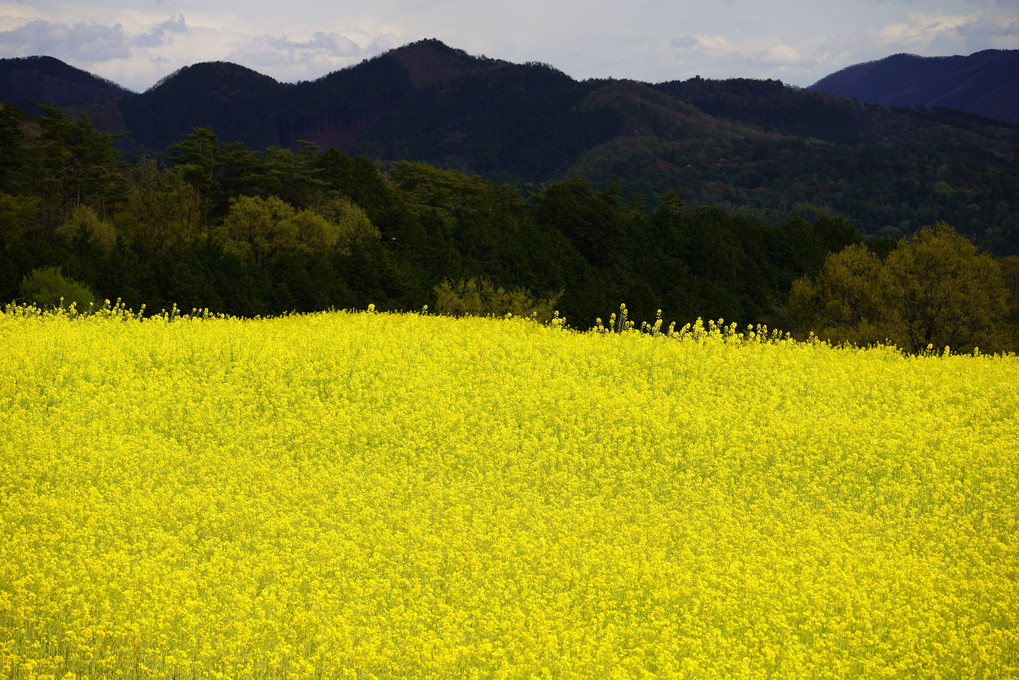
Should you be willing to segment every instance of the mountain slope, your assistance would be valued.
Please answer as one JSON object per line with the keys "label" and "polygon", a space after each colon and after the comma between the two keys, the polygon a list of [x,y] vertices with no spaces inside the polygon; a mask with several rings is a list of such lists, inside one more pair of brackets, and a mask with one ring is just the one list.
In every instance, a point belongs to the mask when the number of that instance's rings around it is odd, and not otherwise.
{"label": "mountain slope", "polygon": [[45,102],[60,106],[76,106],[86,101],[112,97],[123,97],[133,95],[130,91],[116,84],[74,67],[52,57],[44,56],[0,59],[0,101]]}
{"label": "mountain slope", "polygon": [[222,62],[209,62],[185,67],[165,78],[146,92],[120,102],[126,123],[135,143],[152,150],[160,151],[180,140],[195,127],[210,127],[217,131],[226,132],[231,141],[240,141],[253,146],[265,146],[274,142],[276,132],[272,113],[283,93],[292,87],[239,65]]}
{"label": "mountain slope", "polygon": [[90,89],[80,102],[99,102],[119,118],[96,122],[101,129],[128,130],[136,151],[159,155],[195,127],[210,126],[222,142],[241,142],[256,149],[276,145],[295,149],[301,139],[369,158],[381,166],[399,159],[417,160],[502,182],[539,186],[580,174],[603,188],[617,182],[623,194],[642,194],[652,207],[657,197],[671,191],[693,206],[704,205],[779,224],[793,216],[814,219],[825,214],[847,219],[865,235],[897,237],[938,221],[946,221],[984,247],[1005,254],[1019,249],[1019,126],[944,108],[906,108],[875,105],[783,85],[779,81],[695,79],[654,84],[615,80],[575,80],[550,66],[537,63],[517,64],[469,55],[432,39],[408,45],[307,83],[285,84],[231,63],[199,64],[180,70],[143,94]]}
{"label": "mountain slope", "polygon": [[55,105],[63,109],[69,117],[76,118],[81,115],[87,115],[100,127],[108,131],[122,132],[127,129],[117,102],[134,97],[134,93],[114,83],[69,65],[48,55],[22,58],[0,58],[0,102],[12,103],[26,110],[31,110],[36,102]]}
{"label": "mountain slope", "polygon": [[1019,123],[1019,50],[987,50],[967,56],[937,57],[922,57],[906,54],[899,54],[877,61],[851,66],[820,80],[809,88],[814,91],[864,102],[896,106],[942,106],[1012,122]]}

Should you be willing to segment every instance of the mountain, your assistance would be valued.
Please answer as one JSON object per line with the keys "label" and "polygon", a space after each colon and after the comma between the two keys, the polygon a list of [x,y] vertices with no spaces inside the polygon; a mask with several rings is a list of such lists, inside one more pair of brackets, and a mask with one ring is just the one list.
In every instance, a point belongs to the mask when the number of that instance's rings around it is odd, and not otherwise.
{"label": "mountain", "polygon": [[263,115],[259,112],[275,109],[285,92],[293,88],[245,67],[225,62],[210,62],[185,67],[163,79],[143,94],[119,101],[127,127],[136,143],[148,149],[159,151],[180,140],[195,127],[207,127],[226,133],[230,141],[240,141],[255,147],[263,147],[276,142],[272,115]]}
{"label": "mountain", "polygon": [[272,145],[294,148],[301,139],[350,153],[361,153],[381,161],[403,158],[423,160],[504,181],[543,182],[568,168],[583,151],[611,137],[619,126],[615,114],[607,110],[583,110],[578,105],[599,85],[577,82],[546,64],[518,64],[472,56],[433,40],[411,44],[310,82],[282,84],[234,64],[198,64],[173,73],[150,90],[119,104],[135,144],[157,152],[178,141],[194,127],[209,126],[225,141],[239,141],[257,149]]}
{"label": "mountain", "polygon": [[77,106],[85,102],[108,98],[115,98],[133,95],[130,91],[112,82],[71,66],[55,58],[46,56],[36,56],[24,58],[0,58],[0,101],[11,102],[45,102],[60,106]]}
{"label": "mountain", "polygon": [[[673,191],[691,206],[715,206],[739,215],[781,223],[793,216],[811,220],[828,214],[847,219],[865,235],[897,237],[938,221],[948,222],[982,246],[1003,254],[1019,251],[1019,126],[950,109],[875,105],[770,81],[739,79],[717,81],[698,78],[653,84],[611,78],[577,81],[549,65],[535,62],[520,64],[470,55],[431,39],[396,49],[313,81],[285,84],[241,66],[221,62],[190,65],[138,95],[67,70],[67,92],[88,81],[79,99],[62,105],[113,112],[95,123],[102,129],[131,132],[120,141],[128,155],[161,154],[196,127],[211,126],[221,143],[240,142],[253,148],[296,148],[301,140],[367,157],[381,166],[398,159],[417,160],[502,182],[536,187],[581,174],[602,188],[615,184],[624,195],[641,196],[653,206],[657,197]],[[5,91],[3,100],[24,102],[24,89],[11,96]],[[0,82],[10,70],[6,60],[0,64]]]}
{"label": "mountain", "polygon": [[820,80],[809,88],[814,91],[869,103],[897,106],[945,107],[1019,124],[1019,50],[985,50],[968,56],[924,57],[907,54],[897,54],[881,60],[850,66]]}
{"label": "mountain", "polygon": [[22,58],[0,58],[0,102],[11,103],[30,111],[36,102],[55,105],[63,109],[68,116],[75,118],[83,114],[88,115],[97,126],[107,130],[121,132],[127,130],[117,102],[132,97],[134,93],[112,82],[71,66],[48,55]]}

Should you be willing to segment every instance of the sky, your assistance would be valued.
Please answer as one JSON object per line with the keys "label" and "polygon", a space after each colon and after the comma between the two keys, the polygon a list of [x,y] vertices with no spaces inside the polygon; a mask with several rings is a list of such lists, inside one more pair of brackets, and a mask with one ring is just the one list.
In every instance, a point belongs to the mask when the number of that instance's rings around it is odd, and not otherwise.
{"label": "sky", "polygon": [[967,55],[985,49],[1019,49],[1019,0],[533,0],[234,0],[90,0],[82,3],[59,0],[0,0],[0,57],[52,56],[140,93],[183,66],[206,61],[230,61],[285,82],[312,80],[402,45],[431,37],[468,53],[518,63],[537,61],[547,63],[577,79],[604,78],[630,79],[653,83],[692,78],[771,78],[804,88],[841,68],[903,52],[925,56]]}

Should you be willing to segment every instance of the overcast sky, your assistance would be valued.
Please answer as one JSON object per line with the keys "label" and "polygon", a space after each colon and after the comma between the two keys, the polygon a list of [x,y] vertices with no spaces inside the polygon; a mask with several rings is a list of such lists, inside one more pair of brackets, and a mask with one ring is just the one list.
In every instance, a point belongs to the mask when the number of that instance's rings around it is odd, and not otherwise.
{"label": "overcast sky", "polygon": [[469,53],[516,62],[544,61],[578,79],[608,77],[658,82],[701,76],[708,78],[774,78],[803,87],[845,66],[902,52],[931,56],[968,54],[988,48],[1019,49],[1019,0],[670,0],[518,0],[494,2],[479,0],[90,0],[81,3],[57,0],[0,0],[0,57],[50,55],[139,92],[180,67],[198,62],[220,60],[238,63],[285,82],[314,79],[387,50],[423,38],[435,38]]}

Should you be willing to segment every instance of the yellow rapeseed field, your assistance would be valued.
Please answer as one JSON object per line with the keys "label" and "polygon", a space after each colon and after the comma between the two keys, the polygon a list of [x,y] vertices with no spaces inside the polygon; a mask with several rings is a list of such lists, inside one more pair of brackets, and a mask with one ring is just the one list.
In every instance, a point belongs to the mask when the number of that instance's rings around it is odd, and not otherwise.
{"label": "yellow rapeseed field", "polygon": [[0,678],[1017,678],[1019,668],[1019,358],[901,355],[891,349],[849,350],[694,327],[678,338],[627,333],[579,333],[526,321],[342,312],[264,319],[138,317],[109,310],[86,318],[13,309],[0,316]]}

